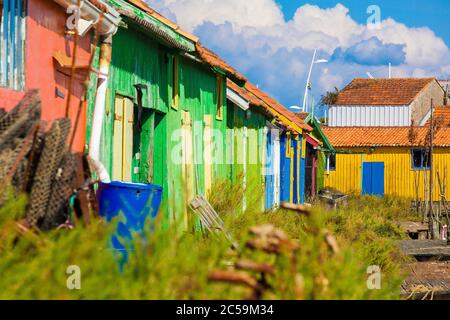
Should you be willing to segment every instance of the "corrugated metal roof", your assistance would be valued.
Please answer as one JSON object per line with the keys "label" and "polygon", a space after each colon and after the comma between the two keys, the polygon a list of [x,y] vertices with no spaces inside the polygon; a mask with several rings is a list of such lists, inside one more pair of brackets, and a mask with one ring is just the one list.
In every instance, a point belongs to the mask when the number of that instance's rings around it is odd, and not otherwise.
{"label": "corrugated metal roof", "polygon": [[147,5],[144,1],[138,0],[125,0],[128,2],[132,4],[138,8],[142,10],[154,18],[163,23],[178,33],[184,36],[195,43],[198,41],[198,37],[181,29],[177,24],[173,22],[166,18],[155,10]]}
{"label": "corrugated metal roof", "polygon": [[163,17],[144,3],[139,0],[107,0],[111,5],[115,7],[120,14],[127,17],[140,26],[149,31],[168,45],[187,52],[193,52],[196,50],[195,45],[198,40],[197,38],[184,32],[177,26]]}

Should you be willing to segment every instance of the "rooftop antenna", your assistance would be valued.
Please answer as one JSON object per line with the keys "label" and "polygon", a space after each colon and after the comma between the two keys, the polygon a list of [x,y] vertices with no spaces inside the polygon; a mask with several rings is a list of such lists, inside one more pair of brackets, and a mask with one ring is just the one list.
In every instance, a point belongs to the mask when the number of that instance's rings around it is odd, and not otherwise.
{"label": "rooftop antenna", "polygon": [[367,76],[371,79],[374,79],[373,75],[369,72],[366,72]]}

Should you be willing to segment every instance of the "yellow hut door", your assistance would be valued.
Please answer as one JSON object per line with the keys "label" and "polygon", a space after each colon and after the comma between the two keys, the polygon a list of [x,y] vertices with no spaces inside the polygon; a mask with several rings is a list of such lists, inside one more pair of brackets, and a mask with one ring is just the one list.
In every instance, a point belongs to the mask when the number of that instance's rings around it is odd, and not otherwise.
{"label": "yellow hut door", "polygon": [[205,125],[204,130],[204,166],[205,174],[204,172],[205,178],[205,195],[208,197],[210,194],[212,186],[212,175],[213,169],[212,164],[213,154],[212,156],[213,145],[212,128],[213,120],[212,115],[205,115],[204,118]]}
{"label": "yellow hut door", "polygon": [[112,179],[118,181],[132,182],[132,168],[133,146],[133,122],[134,106],[133,102],[130,98],[118,95],[115,97],[114,114],[113,141],[113,162]]}
{"label": "yellow hut door", "polygon": [[[194,170],[193,159],[193,145],[192,122],[190,117],[190,113],[186,111],[182,111],[182,126],[183,130],[182,141],[183,149],[182,147],[183,159],[182,172],[183,184],[183,188],[187,203],[189,203],[194,197],[194,175],[193,168]],[[186,227],[189,227],[189,219],[187,210],[187,206],[186,208],[184,220],[185,220]]]}

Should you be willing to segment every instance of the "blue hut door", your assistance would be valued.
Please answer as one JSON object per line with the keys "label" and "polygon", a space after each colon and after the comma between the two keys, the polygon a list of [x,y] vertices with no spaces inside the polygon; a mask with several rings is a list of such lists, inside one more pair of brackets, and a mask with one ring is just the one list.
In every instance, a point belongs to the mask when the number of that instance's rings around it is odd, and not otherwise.
{"label": "blue hut door", "polygon": [[266,209],[272,209],[274,206],[274,137],[272,134],[271,130],[268,130],[267,137],[267,142],[266,165],[266,184],[265,182],[266,188],[266,203],[265,205]]}
{"label": "blue hut door", "polygon": [[384,195],[384,180],[385,164],[382,162],[363,162],[362,183],[362,193],[365,195],[373,195],[383,197]]}

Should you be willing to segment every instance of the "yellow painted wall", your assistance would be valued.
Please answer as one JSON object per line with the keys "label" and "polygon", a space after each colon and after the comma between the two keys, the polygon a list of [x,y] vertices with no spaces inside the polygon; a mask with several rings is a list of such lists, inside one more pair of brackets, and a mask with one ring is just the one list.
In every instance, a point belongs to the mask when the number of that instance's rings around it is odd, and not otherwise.
{"label": "yellow painted wall", "polygon": [[[369,153],[369,149],[358,149],[354,148],[346,149],[346,151],[357,152],[365,152],[362,154],[336,154],[336,171],[325,172],[325,186],[329,186],[347,193],[361,193],[362,179],[361,174],[362,162],[385,162],[385,195],[414,199],[416,198],[415,181],[419,187],[419,199],[424,200],[424,174],[427,173],[427,185],[429,182],[430,171],[418,170],[413,170],[411,166],[411,148],[402,148],[391,147],[387,148],[376,148],[373,153]],[[433,172],[434,182],[434,201],[439,200],[439,189],[437,177],[438,170],[442,180],[444,180],[444,173],[447,169],[446,184],[447,184],[446,197],[450,200],[450,149],[446,148],[436,148],[434,154]]]}

